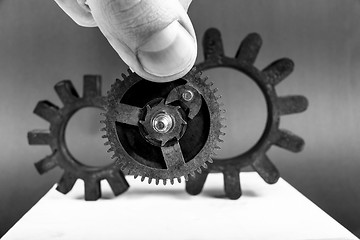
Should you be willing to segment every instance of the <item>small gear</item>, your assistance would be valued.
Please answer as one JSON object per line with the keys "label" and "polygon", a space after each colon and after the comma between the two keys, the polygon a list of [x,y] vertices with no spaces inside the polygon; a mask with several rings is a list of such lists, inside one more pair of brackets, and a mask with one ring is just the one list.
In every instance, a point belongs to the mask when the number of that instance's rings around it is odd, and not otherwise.
{"label": "small gear", "polygon": [[193,69],[183,78],[167,83],[155,83],[144,79],[129,70],[129,76],[123,75],[123,80],[117,79],[108,93],[108,99],[107,112],[103,114],[105,127],[101,130],[106,131],[103,137],[109,140],[104,144],[110,146],[109,150],[114,152],[113,158],[116,158],[116,162],[124,173],[136,177],[140,176],[143,182],[147,177],[149,184],[154,179],[157,185],[161,179],[165,185],[169,178],[172,185],[175,178],[180,182],[183,175],[187,181],[189,175],[195,175],[195,171],[200,172],[208,167],[206,162],[212,162],[211,156],[218,147],[218,142],[223,142],[220,138],[222,123],[220,105],[217,101],[219,97],[215,95],[216,89],[211,89],[205,78],[200,77],[201,73],[194,74],[197,70]]}
{"label": "small gear", "polygon": [[306,110],[308,105],[307,99],[302,96],[292,96],[278,97],[274,87],[283,80],[293,71],[294,63],[289,59],[281,59],[274,62],[261,71],[253,65],[262,44],[262,39],[258,34],[254,33],[248,35],[242,42],[235,58],[230,58],[224,55],[223,46],[220,32],[213,28],[206,31],[203,42],[205,61],[196,66],[197,70],[202,71],[214,68],[225,67],[231,68],[242,72],[255,82],[262,92],[266,100],[268,112],[268,116],[265,129],[259,141],[248,151],[238,156],[227,159],[215,159],[208,169],[201,174],[197,174],[186,183],[186,189],[189,194],[196,195],[202,191],[204,184],[209,173],[214,172],[223,173],[224,177],[225,193],[228,198],[233,199],[238,199],[241,195],[240,179],[239,174],[242,168],[250,166],[269,184],[276,183],[279,178],[279,172],[267,156],[266,153],[272,145],[294,152],[298,152],[302,150],[304,145],[303,139],[286,130],[279,129],[280,120],[280,116],[302,112]]}
{"label": "small gear", "polygon": [[30,145],[49,145],[53,153],[35,164],[37,171],[42,174],[58,166],[65,171],[58,183],[57,190],[62,193],[66,194],[72,189],[77,179],[83,179],[85,186],[85,200],[96,200],[101,197],[100,181],[106,179],[115,195],[119,195],[127,190],[129,186],[120,170],[113,164],[102,167],[87,166],[75,159],[69,151],[65,141],[65,132],[67,124],[72,116],[82,108],[91,107],[103,109],[106,103],[105,97],[101,96],[101,76],[85,75],[84,80],[83,97],[79,97],[71,81],[65,80],[60,82],[55,85],[55,89],[64,106],[60,109],[49,101],[40,101],[35,108],[34,113],[50,123],[50,130],[35,130],[28,132],[28,141]]}

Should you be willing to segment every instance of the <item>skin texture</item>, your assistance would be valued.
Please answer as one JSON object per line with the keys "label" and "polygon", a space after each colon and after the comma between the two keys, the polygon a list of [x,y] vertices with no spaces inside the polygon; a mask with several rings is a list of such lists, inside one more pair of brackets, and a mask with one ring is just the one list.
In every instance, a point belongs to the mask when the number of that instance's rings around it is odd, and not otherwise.
{"label": "skin texture", "polygon": [[98,27],[121,58],[131,69],[144,78],[151,81],[164,82],[174,80],[182,77],[190,70],[195,62],[197,52],[197,48],[195,32],[187,13],[188,8],[192,0],[84,0],[54,0],[78,25],[86,27]]}

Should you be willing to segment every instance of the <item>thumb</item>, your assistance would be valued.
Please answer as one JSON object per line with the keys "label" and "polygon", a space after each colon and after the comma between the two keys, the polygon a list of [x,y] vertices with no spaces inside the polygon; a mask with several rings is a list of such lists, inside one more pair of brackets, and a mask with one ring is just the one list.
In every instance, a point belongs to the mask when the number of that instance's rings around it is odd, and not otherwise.
{"label": "thumb", "polygon": [[[197,54],[197,45],[195,33],[191,22],[186,12],[191,0],[81,0],[55,0],[57,1],[77,3],[86,14],[91,14],[91,17],[112,46],[127,65],[139,75],[146,79],[159,82],[169,81],[180,78],[186,74],[192,67],[195,62]],[[71,13],[67,12],[73,19],[77,19]]]}
{"label": "thumb", "polygon": [[192,67],[196,59],[197,51],[197,46],[195,33],[191,22],[184,8],[184,1],[172,0],[87,0],[87,4],[97,25],[113,47],[124,61],[127,64],[137,73],[141,76],[149,80],[162,82],[176,79],[181,77],[187,73]]}

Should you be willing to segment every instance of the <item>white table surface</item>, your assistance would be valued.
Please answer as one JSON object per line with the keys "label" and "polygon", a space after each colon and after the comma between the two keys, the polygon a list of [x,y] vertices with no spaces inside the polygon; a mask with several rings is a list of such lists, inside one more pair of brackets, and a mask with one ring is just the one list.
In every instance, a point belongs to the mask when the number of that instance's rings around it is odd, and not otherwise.
{"label": "white table surface", "polygon": [[184,189],[184,183],[164,186],[146,183],[132,177],[127,177],[131,188],[123,195],[114,197],[107,183],[102,181],[103,198],[94,202],[84,202],[83,197],[83,183],[79,180],[68,195],[63,195],[55,190],[55,186],[4,236],[2,240],[27,239],[67,239],[71,240],[86,239],[158,239],[261,239],[306,239],[311,240],[357,239],[356,237],[282,179],[276,185],[268,185],[255,173],[241,173],[243,196],[238,200],[229,200],[223,197],[223,182],[221,174],[211,174],[208,178],[203,193],[197,196],[189,196]]}

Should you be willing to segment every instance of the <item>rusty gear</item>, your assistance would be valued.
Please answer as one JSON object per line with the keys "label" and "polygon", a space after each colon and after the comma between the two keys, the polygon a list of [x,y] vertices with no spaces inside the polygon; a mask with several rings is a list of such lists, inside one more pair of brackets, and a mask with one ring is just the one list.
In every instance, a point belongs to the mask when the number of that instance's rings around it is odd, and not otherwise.
{"label": "rusty gear", "polygon": [[278,97],[274,87],[287,77],[293,71],[294,63],[289,59],[281,59],[274,62],[261,71],[253,65],[262,44],[261,38],[257,33],[250,34],[243,40],[236,54],[235,58],[230,58],[224,55],[223,46],[220,33],[217,29],[208,29],[204,36],[203,43],[205,61],[196,66],[197,70],[202,71],[214,68],[225,67],[231,68],[242,72],[255,82],[262,92],[266,100],[268,112],[268,116],[265,129],[259,141],[248,151],[238,156],[227,159],[215,159],[208,169],[201,174],[197,174],[186,183],[186,189],[188,193],[195,195],[201,192],[207,177],[209,173],[214,172],[223,173],[224,177],[224,184],[226,196],[231,199],[238,199],[241,195],[240,179],[239,174],[242,168],[250,166],[269,184],[276,183],[279,178],[279,172],[267,156],[266,152],[274,145],[293,152],[298,152],[302,150],[305,142],[299,137],[286,130],[279,130],[280,116],[302,112],[306,110],[308,105],[307,99],[302,96],[292,96]]}
{"label": "rusty gear", "polygon": [[115,195],[119,195],[127,190],[129,186],[120,170],[113,164],[102,167],[87,166],[75,159],[69,151],[66,144],[65,137],[65,132],[67,124],[72,116],[78,111],[83,108],[90,107],[104,109],[106,101],[101,95],[101,76],[86,75],[84,79],[83,97],[80,98],[71,81],[67,80],[62,81],[55,85],[55,89],[64,106],[60,109],[49,101],[40,101],[34,110],[34,113],[50,123],[50,130],[35,130],[28,132],[28,141],[30,145],[49,145],[53,153],[35,164],[37,171],[42,174],[58,166],[65,171],[58,183],[57,190],[62,193],[66,194],[72,189],[77,179],[83,179],[85,187],[85,200],[96,200],[101,197],[100,181],[106,179]]}
{"label": "rusty gear", "polygon": [[[143,182],[147,177],[149,184],[154,179],[157,185],[161,179],[165,185],[168,178],[172,185],[175,178],[180,182],[183,175],[187,181],[189,175],[195,175],[195,171],[200,172],[208,167],[206,162],[212,162],[211,156],[213,155],[222,134],[221,127],[220,106],[215,95],[217,89],[211,90],[210,85],[205,83],[206,79],[201,78],[199,73],[195,74],[196,70],[193,69],[183,78],[167,83],[156,83],[145,80],[136,74],[130,71],[128,77],[123,73],[123,80],[117,80],[112,86],[108,94],[108,100],[107,111],[104,115],[105,133],[103,137],[109,140],[104,144],[110,146],[109,151],[113,151],[116,162],[124,173],[140,177]],[[182,90],[193,91],[190,97],[190,92],[182,92]],[[181,99],[184,93],[185,99]]]}

